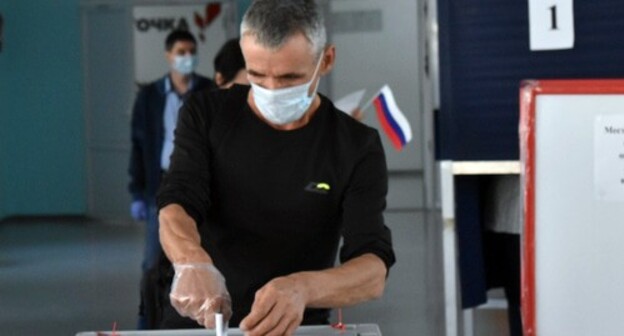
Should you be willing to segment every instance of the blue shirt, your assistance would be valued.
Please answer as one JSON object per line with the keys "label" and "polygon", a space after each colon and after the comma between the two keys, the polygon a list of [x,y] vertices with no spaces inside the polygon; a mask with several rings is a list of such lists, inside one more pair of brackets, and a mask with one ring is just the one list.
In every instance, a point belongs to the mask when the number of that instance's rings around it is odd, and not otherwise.
{"label": "blue shirt", "polygon": [[[178,113],[186,98],[186,94],[181,96],[177,93],[171,84],[171,80],[168,76],[165,81],[165,85],[166,99],[163,116],[164,120],[164,134],[162,151],[161,156],[161,167],[164,171],[168,170],[170,163],[170,157],[173,151],[174,133],[178,117]],[[187,93],[192,90],[194,85],[194,81],[192,77],[189,86]]]}

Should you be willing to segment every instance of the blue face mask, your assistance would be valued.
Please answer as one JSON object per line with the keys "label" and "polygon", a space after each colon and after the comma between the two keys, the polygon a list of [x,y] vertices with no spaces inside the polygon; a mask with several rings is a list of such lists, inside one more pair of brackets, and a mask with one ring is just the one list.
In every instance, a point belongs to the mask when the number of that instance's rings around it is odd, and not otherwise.
{"label": "blue face mask", "polygon": [[187,54],[182,56],[178,55],[174,56],[174,60],[172,66],[174,70],[183,75],[189,75],[195,70],[197,66],[198,60],[196,55]]}
{"label": "blue face mask", "polygon": [[321,64],[322,56],[317,65],[311,80],[305,84],[279,89],[272,90],[263,88],[256,84],[250,82],[253,92],[253,96],[255,104],[262,116],[270,122],[277,125],[282,125],[294,122],[302,118],[305,113],[311,105],[316,95],[318,84],[314,89],[310,96],[309,93],[310,87],[314,81]]}

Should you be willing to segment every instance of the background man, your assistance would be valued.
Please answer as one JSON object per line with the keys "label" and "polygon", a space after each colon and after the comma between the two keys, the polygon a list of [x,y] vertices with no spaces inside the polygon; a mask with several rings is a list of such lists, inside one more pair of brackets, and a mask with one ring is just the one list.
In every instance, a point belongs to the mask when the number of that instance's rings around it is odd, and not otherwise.
{"label": "background man", "polygon": [[214,64],[215,75],[214,79],[217,86],[221,88],[228,88],[235,84],[248,85],[249,83],[246,72],[244,59],[240,45],[239,38],[235,38],[227,41],[218,52],[214,59],[213,66]]}
{"label": "background man", "polygon": [[[194,73],[197,64],[196,41],[193,35],[186,31],[172,31],[165,40],[165,57],[171,68],[168,74],[156,81],[142,87],[138,93],[134,106],[132,118],[131,133],[132,146],[129,169],[130,177],[129,189],[132,195],[131,214],[135,220],[146,220],[146,243],[142,267],[144,274],[142,282],[145,282],[146,272],[156,264],[161,250],[158,233],[158,221],[155,197],[163,172],[169,169],[169,158],[173,149],[173,137],[179,109],[191,92],[215,87],[211,80]],[[141,316],[138,328],[145,329],[147,322],[143,309],[144,303],[142,298]]]}

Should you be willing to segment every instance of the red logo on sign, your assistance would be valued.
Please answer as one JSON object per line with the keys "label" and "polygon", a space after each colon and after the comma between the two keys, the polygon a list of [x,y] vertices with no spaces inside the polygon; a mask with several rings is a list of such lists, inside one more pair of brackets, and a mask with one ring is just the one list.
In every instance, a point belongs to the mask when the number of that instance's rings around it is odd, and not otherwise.
{"label": "red logo on sign", "polygon": [[194,19],[195,23],[199,28],[200,32],[199,37],[202,42],[205,42],[205,37],[204,32],[216,18],[217,18],[221,11],[221,3],[210,3],[205,6],[205,12],[203,16],[195,11],[194,15]]}

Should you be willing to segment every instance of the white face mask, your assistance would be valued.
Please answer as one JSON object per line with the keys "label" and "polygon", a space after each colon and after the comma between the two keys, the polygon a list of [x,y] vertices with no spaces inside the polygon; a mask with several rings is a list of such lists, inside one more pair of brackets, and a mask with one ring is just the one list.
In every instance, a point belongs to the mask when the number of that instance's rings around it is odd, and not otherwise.
{"label": "white face mask", "polygon": [[280,125],[291,123],[300,119],[305,113],[311,105],[316,95],[317,84],[311,95],[308,94],[310,87],[314,81],[322,60],[321,56],[317,65],[311,80],[305,84],[279,89],[272,90],[263,88],[256,84],[250,82],[253,92],[253,96],[255,104],[263,117],[273,124]]}
{"label": "white face mask", "polygon": [[195,69],[197,65],[198,61],[196,55],[187,54],[182,56],[178,55],[174,56],[174,61],[172,65],[172,68],[179,73],[183,75],[188,75],[192,73]]}

